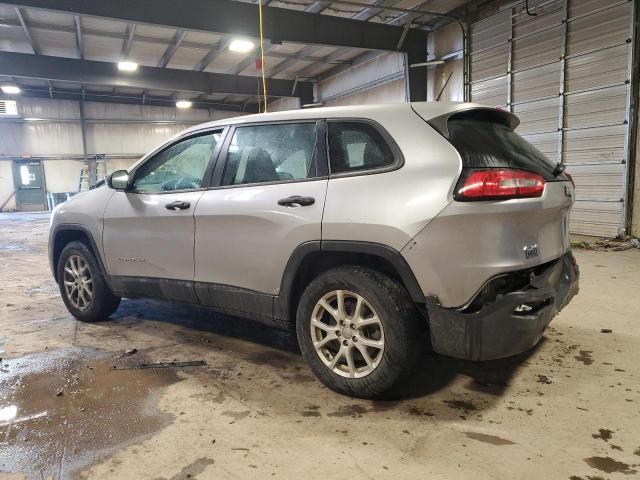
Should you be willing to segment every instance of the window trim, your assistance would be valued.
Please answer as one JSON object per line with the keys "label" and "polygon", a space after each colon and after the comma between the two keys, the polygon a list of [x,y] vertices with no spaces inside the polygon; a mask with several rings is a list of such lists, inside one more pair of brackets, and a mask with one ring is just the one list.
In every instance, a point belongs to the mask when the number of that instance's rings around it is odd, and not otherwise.
{"label": "window trim", "polygon": [[[212,171],[214,169],[222,147],[226,140],[229,129],[229,126],[218,126],[213,128],[207,128],[189,132],[179,137],[168,143],[162,145],[148,155],[146,159],[128,172],[129,176],[129,185],[125,193],[141,195],[160,195],[201,191],[206,190],[209,186]],[[213,134],[220,131],[221,135],[221,139],[214,148],[207,164],[203,177],[201,188],[174,190],[155,192],[146,192],[134,190],[134,183],[136,175],[139,169],[151,161],[158,155],[181,142],[194,138]]]}
{"label": "window trim", "polygon": [[[321,127],[322,119],[293,119],[293,120],[250,122],[236,124],[229,127],[224,143],[218,155],[215,167],[213,170],[210,183],[206,190],[212,190],[272,185],[291,183],[300,183],[312,181],[325,180],[328,178],[328,168],[325,148],[322,144],[323,135],[326,131]],[[317,176],[300,179],[279,180],[267,182],[258,182],[242,184],[222,185],[224,171],[227,161],[228,150],[236,130],[239,128],[250,127],[295,124],[300,124],[303,123],[311,123],[316,125],[316,143],[314,149],[314,155],[310,168],[315,167]]]}
{"label": "window trim", "polygon": [[[327,168],[329,169],[329,179],[358,176],[369,175],[389,172],[397,170],[403,167],[405,162],[404,156],[398,144],[389,132],[378,122],[369,118],[353,117],[334,117],[325,119],[326,157]],[[338,173],[332,173],[331,168],[329,142],[329,134],[328,123],[361,123],[369,125],[373,128],[380,134],[390,150],[393,156],[393,163],[387,166],[374,168],[370,168]]]}

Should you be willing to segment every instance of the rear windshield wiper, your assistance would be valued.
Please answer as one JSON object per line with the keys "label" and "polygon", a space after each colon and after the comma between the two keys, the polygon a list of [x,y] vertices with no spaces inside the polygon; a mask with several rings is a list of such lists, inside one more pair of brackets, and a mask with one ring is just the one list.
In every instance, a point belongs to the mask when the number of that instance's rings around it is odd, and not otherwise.
{"label": "rear windshield wiper", "polygon": [[558,162],[555,167],[552,173],[553,176],[556,177],[563,173],[565,171],[566,167],[566,165],[561,162]]}

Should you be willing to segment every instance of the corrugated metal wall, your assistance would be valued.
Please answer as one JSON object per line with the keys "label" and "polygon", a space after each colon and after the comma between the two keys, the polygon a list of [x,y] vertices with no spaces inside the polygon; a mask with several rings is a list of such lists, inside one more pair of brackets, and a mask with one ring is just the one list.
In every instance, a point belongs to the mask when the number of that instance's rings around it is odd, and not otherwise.
{"label": "corrugated metal wall", "polygon": [[[180,110],[173,107],[166,107],[86,102],[85,109],[87,148],[89,154],[128,155],[135,157],[145,153],[171,136],[195,124],[240,115],[235,112],[195,109]],[[13,121],[4,119],[0,125],[0,155],[6,156],[28,154],[33,156],[68,155],[82,155],[82,148],[79,103],[75,101],[40,99],[22,97],[18,99],[18,111],[20,118]]]}
{"label": "corrugated metal wall", "polygon": [[[0,206],[5,204],[4,211],[16,208],[12,197],[14,189],[10,159],[27,156],[43,158],[47,193],[74,192],[78,190],[80,173],[83,166],[83,152],[79,102],[21,97],[17,99],[19,118],[0,120]],[[165,107],[86,102],[85,109],[87,148],[88,155],[106,155],[108,173],[118,169],[127,168],[142,155],[177,133],[195,124],[235,116],[242,113],[197,109],[180,110],[173,107]]]}
{"label": "corrugated metal wall", "polygon": [[565,162],[576,183],[576,202],[571,221],[571,232],[589,235],[614,236],[624,232],[625,221],[628,151],[630,90],[634,2],[626,0],[530,0],[529,5],[535,16],[527,15],[522,2],[471,25],[471,97],[473,101],[509,109],[518,115],[522,123],[518,131],[552,159]]}
{"label": "corrugated metal wall", "polygon": [[401,53],[386,53],[377,56],[367,61],[354,66],[338,74],[318,82],[316,90],[318,101],[323,102],[325,106],[383,103],[393,103],[406,101],[407,97],[405,75],[405,56]]}

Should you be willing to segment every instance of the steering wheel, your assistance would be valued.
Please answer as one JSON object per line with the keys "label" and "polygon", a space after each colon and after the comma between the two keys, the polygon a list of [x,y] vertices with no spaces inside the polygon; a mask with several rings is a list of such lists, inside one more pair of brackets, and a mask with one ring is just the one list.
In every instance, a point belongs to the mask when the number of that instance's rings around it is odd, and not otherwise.
{"label": "steering wheel", "polygon": [[179,178],[175,180],[170,180],[162,184],[162,191],[182,190],[191,189],[196,189],[201,187],[201,180],[194,177],[189,176],[185,176]]}

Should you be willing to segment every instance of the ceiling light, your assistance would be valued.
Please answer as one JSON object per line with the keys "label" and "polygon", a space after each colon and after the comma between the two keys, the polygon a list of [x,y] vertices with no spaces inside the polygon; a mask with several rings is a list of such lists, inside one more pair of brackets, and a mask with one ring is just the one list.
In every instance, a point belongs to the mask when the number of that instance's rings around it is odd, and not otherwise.
{"label": "ceiling light", "polygon": [[176,102],[176,107],[179,108],[189,108],[192,106],[192,102],[187,100],[180,100]]}
{"label": "ceiling light", "polygon": [[138,66],[138,64],[134,62],[124,61],[120,61],[122,62],[118,62],[118,69],[122,71],[126,71],[131,72],[137,70]]}
{"label": "ceiling light", "polygon": [[16,94],[20,93],[21,89],[17,86],[11,85],[3,85],[1,88],[4,94]]}
{"label": "ceiling light", "polygon": [[229,50],[234,52],[245,53],[249,52],[255,48],[255,46],[253,42],[246,40],[237,39],[232,41],[229,45]]}

